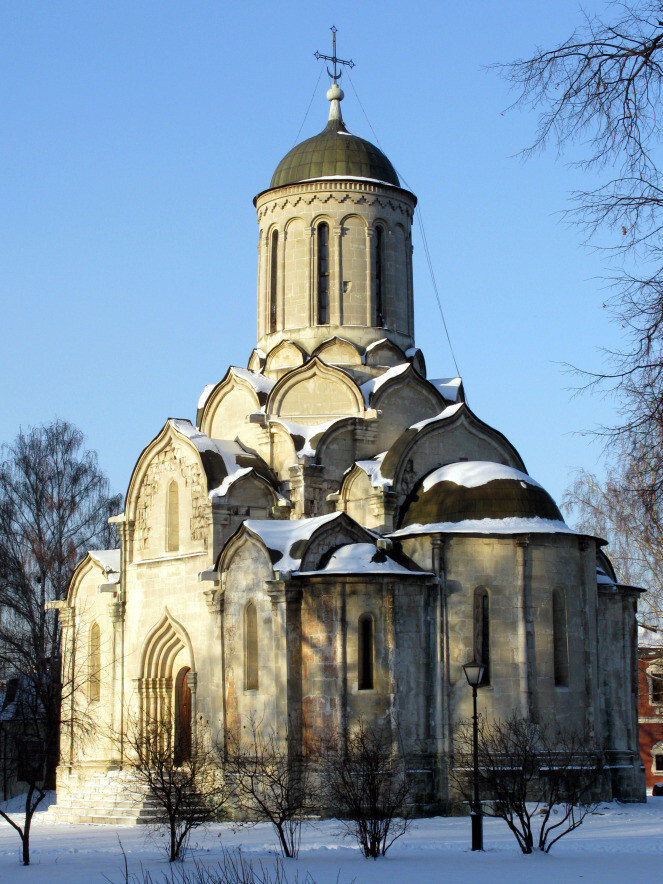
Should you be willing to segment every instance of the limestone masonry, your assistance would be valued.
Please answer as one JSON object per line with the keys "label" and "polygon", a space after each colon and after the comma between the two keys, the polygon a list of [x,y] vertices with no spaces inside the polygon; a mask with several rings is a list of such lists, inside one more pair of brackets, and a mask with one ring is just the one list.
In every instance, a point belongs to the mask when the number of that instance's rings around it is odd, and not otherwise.
{"label": "limestone masonry", "polygon": [[[92,552],[79,564],[60,612],[64,635],[64,676],[76,689],[65,693],[56,816],[85,820],[90,794],[118,794],[128,751],[122,736],[135,722],[168,721],[183,756],[201,731],[221,743],[253,715],[262,728],[305,750],[331,738],[342,745],[359,720],[383,723],[404,748],[416,773],[415,803],[422,813],[443,810],[450,801],[448,766],[457,720],[471,715],[471,693],[460,666],[475,658],[486,664],[478,711],[489,716],[521,715],[582,727],[606,764],[598,787],[604,798],[644,799],[644,776],[637,746],[636,588],[619,585],[599,539],[570,530],[548,493],[530,477],[515,447],[467,408],[461,379],[428,380],[423,354],[415,347],[411,225],[417,198],[401,186],[392,164],[375,146],[347,132],[339,109],[343,93],[335,81],[328,93],[331,115],[325,131],[295,147],[278,166],[270,187],[255,198],[259,229],[257,343],[246,368],[232,367],[198,402],[196,422],[171,418],[141,453],[130,480],[124,512],[115,518],[122,549]],[[82,733],[76,723],[83,708],[96,724],[92,735]]]}

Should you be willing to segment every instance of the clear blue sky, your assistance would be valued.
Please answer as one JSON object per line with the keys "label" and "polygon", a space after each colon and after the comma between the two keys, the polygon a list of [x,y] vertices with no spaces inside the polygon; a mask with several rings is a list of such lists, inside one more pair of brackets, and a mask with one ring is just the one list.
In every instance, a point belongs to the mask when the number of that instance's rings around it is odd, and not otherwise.
{"label": "clear blue sky", "polygon": [[[229,364],[245,365],[255,341],[257,225],[251,198],[267,187],[275,166],[294,143],[321,70],[312,53],[330,51],[330,24],[338,28],[338,55],[356,61],[351,79],[383,149],[419,198],[440,294],[471,408],[515,443],[532,475],[559,499],[574,466],[595,468],[599,448],[573,433],[612,420],[611,403],[592,397],[571,398],[564,361],[593,368],[601,363],[597,348],[618,343],[618,333],[602,309],[601,257],[580,248],[580,232],[559,222],[569,191],[588,182],[551,152],[524,163],[514,155],[534,137],[535,117],[525,112],[502,114],[511,99],[502,80],[484,65],[512,59],[567,36],[580,18],[577,2],[403,2],[270,3],[122,0],[112,2],[5,0],[0,5],[0,373],[0,441],[10,441],[19,429],[61,416],[81,426],[116,490],[124,491],[137,457],[169,416],[193,418],[202,386],[220,380]],[[417,230],[415,237],[415,301],[418,339],[432,377],[455,375]],[[326,121],[328,77],[322,75],[299,140],[321,131]],[[345,121],[354,132],[375,140],[349,81],[343,77]],[[606,3],[589,2],[588,11],[605,9]]]}

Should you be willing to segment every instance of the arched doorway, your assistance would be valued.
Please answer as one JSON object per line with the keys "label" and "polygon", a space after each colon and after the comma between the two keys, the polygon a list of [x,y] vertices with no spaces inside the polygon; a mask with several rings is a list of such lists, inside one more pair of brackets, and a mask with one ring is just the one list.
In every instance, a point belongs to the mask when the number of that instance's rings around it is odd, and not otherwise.
{"label": "arched doorway", "polygon": [[174,762],[177,767],[191,758],[191,729],[192,719],[191,688],[189,682],[190,667],[182,667],[178,672],[175,683],[174,722]]}

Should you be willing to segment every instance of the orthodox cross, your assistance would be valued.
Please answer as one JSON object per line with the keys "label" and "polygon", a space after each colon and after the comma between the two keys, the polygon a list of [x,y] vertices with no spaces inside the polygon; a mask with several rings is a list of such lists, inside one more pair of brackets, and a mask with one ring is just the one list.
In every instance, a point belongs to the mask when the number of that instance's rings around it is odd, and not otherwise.
{"label": "orthodox cross", "polygon": [[346,65],[351,68],[355,66],[353,60],[345,60],[341,59],[336,56],[336,36],[337,30],[335,26],[333,26],[329,29],[332,31],[332,54],[331,56],[319,53],[317,50],[314,55],[317,60],[324,59],[332,62],[333,68],[331,72],[327,66],[327,72],[335,84],[342,74],[342,70],[337,70],[337,65]]}

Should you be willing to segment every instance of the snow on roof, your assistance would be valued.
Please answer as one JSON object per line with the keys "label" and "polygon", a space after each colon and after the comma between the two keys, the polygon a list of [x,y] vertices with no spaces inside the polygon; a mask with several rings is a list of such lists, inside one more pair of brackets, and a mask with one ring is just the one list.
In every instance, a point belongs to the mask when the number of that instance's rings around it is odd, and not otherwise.
{"label": "snow on roof", "polygon": [[296,571],[306,548],[306,543],[318,528],[342,516],[342,513],[338,512],[306,519],[284,520],[245,520],[243,524],[250,532],[261,539],[267,548],[272,554],[272,562],[276,569],[283,571]]}
{"label": "snow on roof", "polygon": [[229,371],[234,375],[248,381],[258,393],[269,393],[277,381],[269,378],[258,372],[249,369],[231,366]]}
{"label": "snow on roof", "polygon": [[356,465],[368,475],[372,486],[377,488],[391,486],[391,480],[386,479],[382,476],[381,471],[382,463],[387,453],[386,451],[377,455],[372,459],[356,461]]}
{"label": "snow on roof", "polygon": [[351,543],[340,547],[333,554],[325,566],[314,572],[299,572],[303,574],[336,573],[341,574],[357,574],[361,573],[410,575],[414,573],[419,574],[430,572],[413,571],[399,564],[372,543]]}
{"label": "snow on roof", "polygon": [[203,409],[212,391],[216,385],[214,384],[206,384],[199,398],[197,406],[198,410]]}
{"label": "snow on roof", "polygon": [[423,484],[423,492],[427,491],[436,484],[446,481],[452,482],[457,485],[469,488],[478,487],[492,481],[499,480],[508,480],[519,481],[523,486],[527,484],[539,488],[543,487],[528,475],[511,467],[496,463],[481,461],[466,461],[453,463],[436,469],[425,478]]}
{"label": "snow on roof", "polygon": [[[331,176],[320,176],[313,178],[300,180],[296,182],[298,184],[311,182],[321,180],[353,180],[370,182],[390,187],[398,187],[398,185],[378,179],[363,177],[365,176],[337,175]],[[337,134],[346,135],[353,135],[349,132],[340,132]]]}
{"label": "snow on roof", "polygon": [[402,352],[399,347],[392,342],[386,337],[384,337],[366,346],[362,359],[362,362],[366,363],[367,357],[373,350],[385,345],[394,350]]}
{"label": "snow on roof", "polygon": [[[251,385],[258,394],[268,394],[276,382],[266,377],[259,372],[234,366],[231,366],[229,370],[232,375],[242,378],[250,383]],[[205,387],[198,400],[198,409],[204,408],[208,400],[211,393],[218,384],[208,384]],[[265,358],[261,350],[262,358]]]}
{"label": "snow on roof", "polygon": [[212,499],[225,497],[234,483],[244,476],[253,471],[253,467],[245,467],[241,468],[237,468],[234,472],[230,473],[225,477],[220,485],[209,492],[209,498]]}
{"label": "snow on roof", "polygon": [[[209,498],[225,496],[231,485],[241,477],[251,471],[252,467],[248,466],[240,466],[237,459],[241,458],[245,461],[252,456],[236,441],[212,439],[193,426],[188,420],[176,419],[170,419],[171,424],[181,433],[191,440],[199,452],[210,451],[220,456],[225,467],[226,475],[219,486],[209,490]],[[253,458],[258,462],[258,458]]]}
{"label": "snow on roof", "polygon": [[456,414],[465,403],[460,402],[453,405],[447,406],[443,411],[436,415],[413,424],[409,429],[421,430],[428,425],[437,421],[448,419]]}
{"label": "snow on roof", "polygon": [[88,553],[91,558],[100,565],[108,577],[110,583],[118,583],[120,579],[121,559],[121,553],[120,549],[114,549],[110,550],[89,550]]}
{"label": "snow on roof", "polygon": [[605,570],[599,566],[597,566],[596,571],[597,580],[597,584],[615,586],[615,582]]}
{"label": "snow on roof", "polygon": [[364,383],[360,386],[366,405],[368,406],[371,398],[377,392],[380,387],[393,378],[407,371],[410,367],[410,363],[406,362],[392,367],[386,370],[383,374]]}
{"label": "snow on roof", "polygon": [[311,457],[315,455],[315,450],[321,436],[331,427],[340,421],[346,420],[355,415],[347,415],[333,418],[329,421],[323,423],[312,425],[306,425],[284,420],[280,418],[270,418],[270,423],[277,423],[284,427],[293,439],[296,451],[298,455]]}
{"label": "snow on roof", "polygon": [[560,533],[576,535],[579,533],[568,527],[563,521],[546,519],[537,517],[529,518],[508,517],[503,519],[481,519],[425,524],[416,523],[391,533],[389,537],[401,537],[413,535],[445,533],[478,534],[505,534],[503,535],[530,533]]}
{"label": "snow on roof", "polygon": [[462,382],[462,378],[458,377],[453,378],[441,379],[428,379],[431,384],[442,394],[447,401],[453,402],[457,402],[460,389]]}

